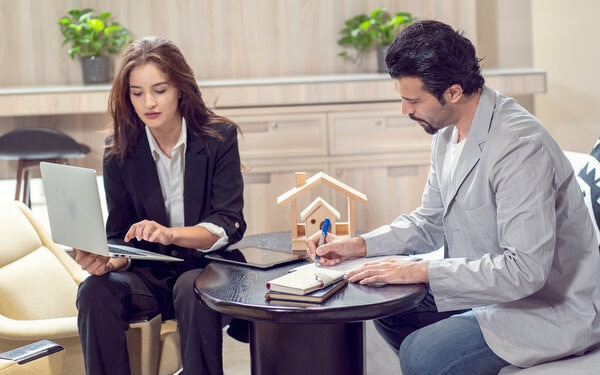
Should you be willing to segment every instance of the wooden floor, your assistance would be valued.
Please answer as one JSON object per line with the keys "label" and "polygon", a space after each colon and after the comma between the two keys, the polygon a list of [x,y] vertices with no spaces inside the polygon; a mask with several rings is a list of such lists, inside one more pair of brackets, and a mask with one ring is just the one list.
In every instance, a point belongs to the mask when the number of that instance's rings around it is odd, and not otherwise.
{"label": "wooden floor", "polygon": [[231,338],[224,331],[223,338],[223,349],[224,371],[224,375],[250,375],[250,362],[249,345],[242,343]]}

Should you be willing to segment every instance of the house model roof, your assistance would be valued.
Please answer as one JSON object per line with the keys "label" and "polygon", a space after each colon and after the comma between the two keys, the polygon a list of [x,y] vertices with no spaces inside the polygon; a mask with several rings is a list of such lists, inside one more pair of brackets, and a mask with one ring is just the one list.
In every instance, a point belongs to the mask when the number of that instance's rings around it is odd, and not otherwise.
{"label": "house model roof", "polygon": [[355,200],[356,200],[362,203],[366,203],[367,199],[366,195],[336,179],[322,172],[318,172],[318,173],[307,179],[304,184],[293,188],[278,197],[277,202],[278,205],[283,205],[295,198],[299,195],[306,192],[323,183]]}

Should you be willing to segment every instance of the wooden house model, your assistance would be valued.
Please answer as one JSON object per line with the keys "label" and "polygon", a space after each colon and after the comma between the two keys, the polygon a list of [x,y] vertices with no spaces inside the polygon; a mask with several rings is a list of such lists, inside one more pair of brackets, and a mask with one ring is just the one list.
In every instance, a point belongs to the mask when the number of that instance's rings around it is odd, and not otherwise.
{"label": "wooden house model", "polygon": [[[290,203],[291,207],[291,218],[292,250],[306,250],[305,240],[307,234],[311,235],[322,228],[323,221],[326,217],[330,218],[331,224],[329,232],[338,235],[345,235],[351,237],[355,235],[355,202],[366,203],[367,199],[366,195],[350,187],[338,180],[322,172],[319,172],[313,176],[307,179],[305,172],[298,172],[295,174],[296,182],[296,186],[278,197],[277,204],[281,206]],[[322,198],[318,197],[311,203],[298,215],[297,198],[301,195],[321,184],[325,184],[335,190],[347,196],[347,210],[348,214],[347,221],[341,221],[340,213]]]}

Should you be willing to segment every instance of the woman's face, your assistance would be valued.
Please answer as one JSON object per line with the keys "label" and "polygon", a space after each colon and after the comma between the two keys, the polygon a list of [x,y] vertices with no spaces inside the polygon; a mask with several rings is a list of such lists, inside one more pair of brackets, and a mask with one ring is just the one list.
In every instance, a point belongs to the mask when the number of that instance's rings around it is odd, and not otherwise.
{"label": "woman's face", "polygon": [[153,131],[166,132],[177,129],[181,126],[181,115],[178,109],[179,90],[174,86],[165,73],[160,70],[153,62],[133,68],[130,74],[130,99],[136,113],[145,124]]}

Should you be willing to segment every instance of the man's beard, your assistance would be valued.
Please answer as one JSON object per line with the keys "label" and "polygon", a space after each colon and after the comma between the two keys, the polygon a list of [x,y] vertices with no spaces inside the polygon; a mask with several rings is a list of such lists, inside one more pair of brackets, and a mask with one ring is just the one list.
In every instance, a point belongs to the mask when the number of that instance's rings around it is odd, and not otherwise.
{"label": "man's beard", "polygon": [[417,122],[424,130],[427,134],[433,135],[437,133],[439,129],[434,127],[428,122],[422,119],[416,117],[411,114],[409,116],[412,120]]}

